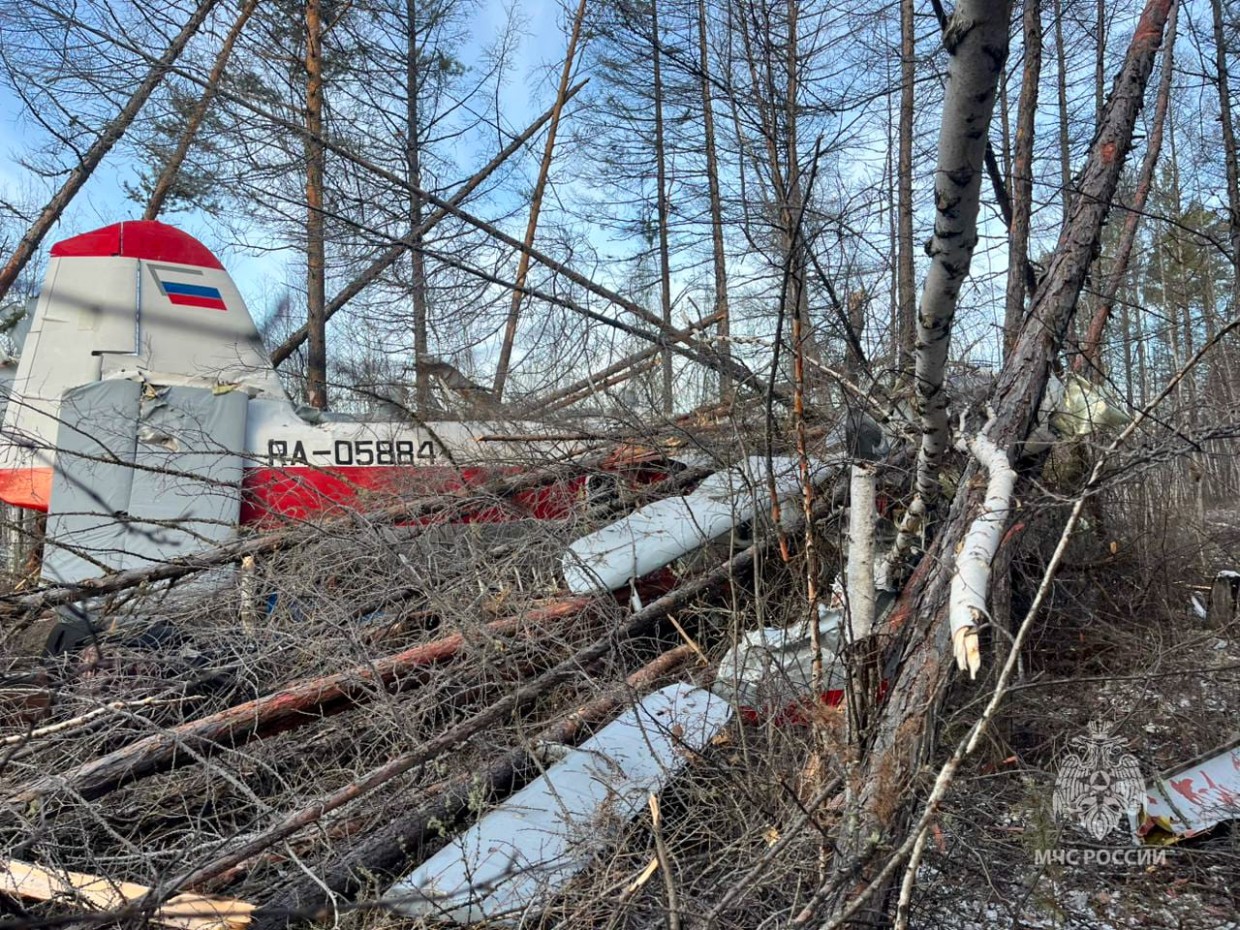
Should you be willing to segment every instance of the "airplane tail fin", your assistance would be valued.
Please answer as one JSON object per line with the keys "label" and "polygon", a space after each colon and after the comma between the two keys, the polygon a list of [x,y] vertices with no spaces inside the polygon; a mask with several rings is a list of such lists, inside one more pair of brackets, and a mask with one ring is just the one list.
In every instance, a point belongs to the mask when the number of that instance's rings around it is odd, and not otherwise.
{"label": "airplane tail fin", "polygon": [[126,221],[62,241],[52,248],[51,259],[12,384],[0,434],[0,499],[19,506],[47,509],[50,494],[53,462],[62,396],[71,388],[108,379],[157,380],[159,384],[239,390],[256,397],[286,398],[242,296],[219,260],[197,239],[173,227],[154,221]]}

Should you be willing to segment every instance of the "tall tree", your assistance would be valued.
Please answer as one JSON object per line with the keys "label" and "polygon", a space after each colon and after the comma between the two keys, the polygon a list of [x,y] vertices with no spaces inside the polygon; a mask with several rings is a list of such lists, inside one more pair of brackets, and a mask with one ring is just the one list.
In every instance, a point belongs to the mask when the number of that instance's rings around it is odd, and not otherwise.
{"label": "tall tree", "polygon": [[913,158],[915,71],[915,35],[914,0],[900,0],[900,99],[898,125],[897,202],[897,237],[895,248],[897,259],[897,295],[898,312],[894,337],[897,369],[902,372],[912,371],[916,328],[916,298],[914,274],[913,206]]}
{"label": "tall tree", "polygon": [[307,320],[309,338],[306,371],[306,401],[310,406],[325,409],[328,405],[327,380],[325,220],[324,213],[324,180],[326,153],[323,143],[323,69],[322,45],[324,29],[321,0],[305,0],[305,135],[306,267]]}
{"label": "tall tree", "polygon": [[[730,355],[731,326],[724,235],[724,223],[712,93],[712,73],[707,36],[707,0],[697,0],[698,57],[703,123],[703,140],[708,188],[714,292],[714,316],[718,319],[717,326],[721,354]],[[732,379],[724,372],[719,379],[721,401],[727,402],[731,398],[733,390]]]}
{"label": "tall tree", "polygon": [[1022,324],[1027,290],[1024,270],[1029,260],[1029,239],[1033,208],[1034,148],[1043,41],[1040,0],[1024,0],[1023,22],[1024,60],[1018,110],[1011,185],[1012,217],[1009,233],[1008,269],[1003,340],[1005,357],[1011,350]]}

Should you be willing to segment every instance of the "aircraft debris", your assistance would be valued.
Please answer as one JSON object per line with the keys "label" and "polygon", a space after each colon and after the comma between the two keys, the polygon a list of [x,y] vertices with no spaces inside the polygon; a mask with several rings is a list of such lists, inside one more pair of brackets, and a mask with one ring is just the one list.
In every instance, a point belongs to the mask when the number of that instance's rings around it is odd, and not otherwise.
{"label": "aircraft debris", "polygon": [[[592,593],[621,590],[641,578],[769,513],[773,486],[775,501],[785,501],[802,492],[799,462],[795,457],[777,457],[770,461],[761,456],[750,456],[734,466],[707,476],[691,494],[664,499],[641,507],[621,519],[571,543],[563,559],[562,568],[567,588],[574,593]],[[811,480],[821,484],[839,472],[841,461],[814,461],[811,466]]]}
{"label": "aircraft debris", "polygon": [[732,706],[709,691],[677,683],[652,693],[547,769],[545,774],[486,815],[383,895],[385,904],[411,917],[431,917],[463,924],[484,920],[507,926],[517,926],[527,911],[555,895],[601,851],[617,839],[621,830],[695,753],[701,751],[732,717]]}
{"label": "aircraft debris", "polygon": [[1147,844],[1162,845],[1193,837],[1208,831],[1222,823],[1240,817],[1240,739],[1236,739],[1162,775],[1147,784],[1145,802],[1134,818],[1135,835]]}

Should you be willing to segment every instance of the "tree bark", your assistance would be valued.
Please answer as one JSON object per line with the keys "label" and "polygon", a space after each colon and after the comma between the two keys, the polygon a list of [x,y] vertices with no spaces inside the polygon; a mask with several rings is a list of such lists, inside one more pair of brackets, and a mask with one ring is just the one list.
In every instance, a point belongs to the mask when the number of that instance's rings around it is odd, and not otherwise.
{"label": "tree bark", "polygon": [[1064,11],[1063,0],[1053,0],[1053,12],[1055,32],[1057,67],[1056,79],[1059,157],[1062,209],[1065,225],[1070,211],[1072,193],[1071,188],[1070,149],[1067,92],[1067,59],[1063,28]]}
{"label": "tree bark", "polygon": [[1101,348],[1103,335],[1114,310],[1115,301],[1127,271],[1154,178],[1154,173],[1159,159],[1170,96],[1174,61],[1174,45],[1177,32],[1178,2],[1173,2],[1167,23],[1160,77],[1151,129],[1133,197],[1126,215],[1119,242],[1095,312],[1086,332],[1081,352],[1073,362],[1074,372],[1083,373],[1088,365],[1092,378],[1100,379],[1104,373]]}
{"label": "tree bark", "polygon": [[917,326],[915,281],[914,274],[913,187],[912,183],[913,157],[915,71],[915,43],[914,0],[900,0],[901,52],[901,89],[898,124],[897,202],[897,238],[896,242],[898,311],[895,338],[897,372],[912,372]]}
{"label": "tree bark", "polygon": [[[1216,83],[1219,101],[1227,184],[1229,232],[1233,270],[1231,277],[1231,306],[1233,314],[1240,313],[1240,160],[1238,160],[1235,131],[1232,116],[1226,42],[1224,34],[1224,13],[1221,0],[1211,0],[1211,5],[1215,52]],[[1231,358],[1231,352],[1226,352],[1225,358]],[[0,298],[4,289],[0,288]]]}
{"label": "tree bark", "polygon": [[122,137],[171,68],[217,4],[219,0],[200,0],[193,13],[161,56],[153,61],[149,71],[120,112],[108,125],[86,153],[19,242],[0,271],[0,301],[4,298],[62,213],[104,158]]}
{"label": "tree bark", "polygon": [[[413,231],[410,252],[410,298],[413,312],[414,386],[414,408],[419,417],[425,418],[430,415],[431,395],[431,378],[425,366],[430,357],[428,306],[428,287],[424,253],[421,247],[424,234],[416,231],[423,227],[423,200],[411,189],[408,193],[409,225]],[[405,169],[412,189],[422,187],[421,156],[422,134],[420,112],[421,68],[417,21],[418,0],[406,0],[405,92],[406,96],[405,131]]]}
{"label": "tree bark", "polygon": [[[661,35],[659,25],[659,0],[651,0],[650,7],[651,12],[654,120],[655,138],[657,231],[659,259],[661,317],[666,331],[672,330],[671,281],[669,235],[668,176],[664,132],[664,96],[661,59]],[[673,385],[673,357],[669,346],[663,351],[661,362],[662,386],[662,408],[664,416],[670,416],[674,408]]]}
{"label": "tree bark", "polygon": [[[856,913],[861,894],[882,904],[890,887],[887,881],[871,887],[866,882],[880,871],[885,850],[899,843],[909,817],[907,788],[934,746],[936,713],[946,696],[952,664],[946,660],[950,636],[945,614],[955,554],[981,496],[973,481],[979,470],[973,463],[962,477],[946,523],[885,622],[885,632],[895,638],[902,662],[865,755],[855,800],[841,819],[852,826],[841,834],[831,877],[793,922],[802,927],[830,900],[836,917],[823,926],[838,927],[846,911]],[[1148,0],[1078,181],[1072,208],[1016,346],[1004,366],[990,404],[996,415],[988,433],[998,447],[1010,456],[1034,425],[1053,360],[1061,350],[1132,139],[1133,128],[1163,33],[1172,0]]]}
{"label": "tree bark", "polygon": [[923,430],[917,465],[916,492],[928,506],[936,497],[941,460],[948,448],[947,399],[942,385],[959,291],[966,277],[977,240],[977,218],[984,155],[997,86],[1007,54],[1008,2],[965,1],[958,5],[942,38],[949,55],[948,78],[935,179],[936,226],[928,250],[932,259],[919,309],[915,368],[917,409]]}
{"label": "tree bark", "polygon": [[1019,271],[1029,264],[1028,248],[1033,202],[1033,168],[1036,119],[1043,47],[1040,0],[1025,0],[1023,16],[1024,65],[1019,99],[1012,173],[1012,220],[1009,232],[1008,268],[1004,333],[1004,356],[1011,351],[1023,323],[1027,286],[1026,277]]}
{"label": "tree bark", "polygon": [[324,175],[325,169],[325,152],[322,142],[323,130],[322,19],[321,0],[306,0],[305,14],[306,42],[304,65],[306,74],[305,135],[306,180],[307,318],[309,341],[306,369],[305,395],[307,404],[320,409],[328,407],[326,329]]}
{"label": "tree bark", "polygon": [[[703,137],[708,185],[714,282],[714,315],[717,319],[718,349],[722,356],[730,359],[730,317],[726,260],[724,245],[722,204],[712,97],[706,21],[706,0],[697,1],[699,67],[703,117]],[[734,390],[733,380],[728,372],[722,371],[719,376],[720,401],[726,403],[732,398]]]}

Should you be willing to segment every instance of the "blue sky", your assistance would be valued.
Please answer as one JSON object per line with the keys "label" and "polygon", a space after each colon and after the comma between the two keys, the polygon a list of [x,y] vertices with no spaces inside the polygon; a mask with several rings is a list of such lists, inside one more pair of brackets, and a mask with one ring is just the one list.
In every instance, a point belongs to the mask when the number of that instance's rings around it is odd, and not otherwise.
{"label": "blue sky", "polygon": [[[561,10],[550,0],[523,0],[518,10],[504,0],[482,0],[473,19],[473,34],[460,55],[466,62],[477,60],[485,47],[495,40],[513,10],[523,27],[509,78],[499,90],[502,109],[510,127],[521,128],[547,105],[554,90],[539,78],[548,64],[558,67],[564,53]],[[226,241],[223,232],[201,215],[180,212],[165,219],[198,237],[216,252],[231,272],[253,313],[261,316],[282,285],[296,253],[269,250],[281,244],[264,240],[260,229],[252,232],[263,249],[249,249]],[[137,170],[118,146],[94,173],[41,246],[43,258],[55,241],[140,215],[141,207],[125,197],[124,186],[137,180]],[[21,165],[21,158],[41,140],[39,128],[22,117],[20,101],[0,88],[0,198],[36,210],[48,200],[56,183],[38,176]],[[467,172],[472,161],[464,152],[459,162]]]}

